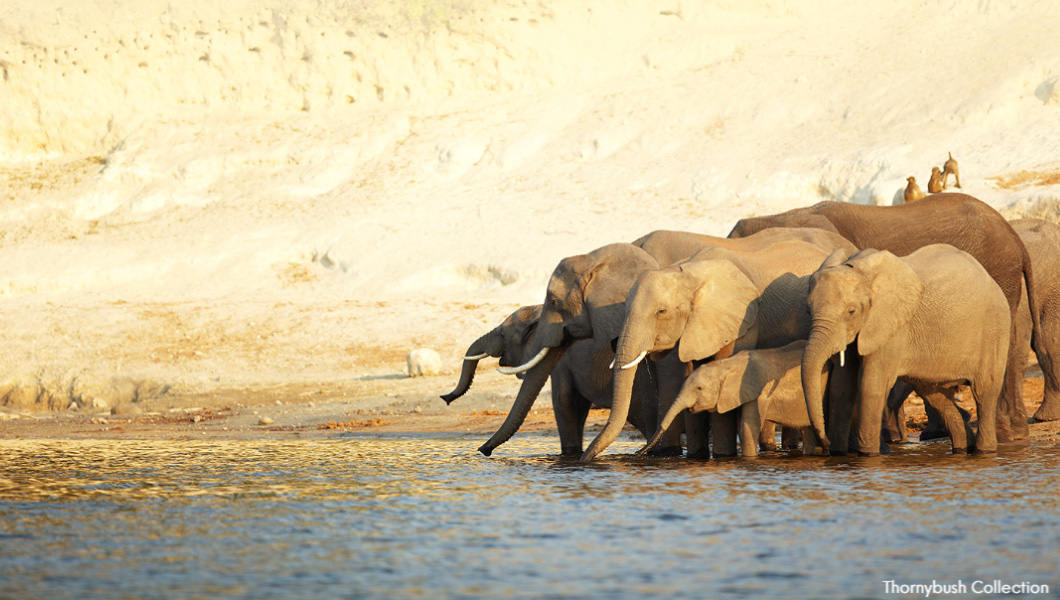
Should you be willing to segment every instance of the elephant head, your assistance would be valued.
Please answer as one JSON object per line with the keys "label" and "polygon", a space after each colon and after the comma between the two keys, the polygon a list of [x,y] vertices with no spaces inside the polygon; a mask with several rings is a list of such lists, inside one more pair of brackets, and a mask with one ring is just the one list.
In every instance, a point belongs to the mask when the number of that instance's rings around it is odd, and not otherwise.
{"label": "elephant head", "polygon": [[757,374],[748,372],[751,354],[747,352],[740,352],[724,360],[707,363],[695,369],[685,381],[680,393],[664,417],[654,437],[639,453],[646,453],[656,445],[676,418],[686,409],[694,413],[703,412],[714,412],[723,413],[731,411],[742,405],[756,400],[766,382],[762,377],[752,381]]}
{"label": "elephant head", "polygon": [[568,257],[561,261],[550,278],[542,311],[535,333],[529,345],[528,355],[533,358],[518,366],[501,371],[507,374],[517,374],[528,370],[538,363],[552,349],[567,347],[576,340],[592,338],[609,343],[618,336],[624,320],[626,295],[636,278],[644,271],[658,268],[658,263],[644,250],[629,243],[618,243],[602,247],[587,254]]}
{"label": "elephant head", "polygon": [[458,384],[451,393],[440,396],[448,404],[465,394],[471,386],[478,363],[482,359],[489,357],[500,357],[500,365],[504,367],[521,364],[529,358],[526,352],[529,340],[534,332],[541,313],[541,305],[519,307],[499,325],[472,343],[466,351]]}
{"label": "elephant head", "polygon": [[920,279],[910,267],[892,253],[886,251],[866,250],[855,254],[845,261],[834,252],[811,278],[808,302],[812,320],[811,332],[802,358],[802,379],[807,411],[822,447],[829,448],[829,441],[825,432],[823,410],[823,389],[820,379],[809,374],[820,373],[827,360],[839,353],[839,364],[843,367],[847,347],[856,341],[857,354],[866,356],[880,350],[894,335],[907,326],[918,306],[924,287]]}
{"label": "elephant head", "polygon": [[759,290],[733,263],[723,260],[707,260],[685,263],[644,273],[629,292],[625,301],[626,316],[616,347],[613,396],[611,412],[606,426],[583,454],[582,460],[590,460],[614,441],[626,420],[631,399],[635,367],[646,356],[660,357],[676,347],[681,361],[688,362],[710,358],[739,339],[753,334],[757,317]]}

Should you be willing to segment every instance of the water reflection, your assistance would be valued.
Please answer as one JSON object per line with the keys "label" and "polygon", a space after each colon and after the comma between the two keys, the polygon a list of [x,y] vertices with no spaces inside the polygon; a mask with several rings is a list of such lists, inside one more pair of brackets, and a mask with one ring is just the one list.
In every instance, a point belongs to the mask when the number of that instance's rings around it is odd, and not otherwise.
{"label": "water reflection", "polygon": [[893,456],[872,459],[772,456],[751,460],[698,461],[633,457],[639,443],[621,441],[605,459],[585,465],[553,454],[559,442],[546,436],[519,437],[489,459],[474,452],[480,440],[461,437],[423,438],[403,437],[266,441],[166,441],[0,440],[0,565],[4,565],[6,597],[324,597],[328,598],[509,597],[632,597],[661,594],[679,598],[771,596],[796,597],[882,597],[884,579],[912,583],[975,578],[1048,583],[1060,591],[1060,450],[1043,446],[1007,446],[996,456],[953,456],[940,444],[901,447]]}

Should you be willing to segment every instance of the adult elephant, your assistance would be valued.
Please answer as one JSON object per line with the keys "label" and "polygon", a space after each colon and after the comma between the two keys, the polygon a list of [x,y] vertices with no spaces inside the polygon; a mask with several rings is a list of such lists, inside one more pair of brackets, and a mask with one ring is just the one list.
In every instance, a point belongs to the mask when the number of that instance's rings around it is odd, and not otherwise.
{"label": "adult elephant", "polygon": [[[592,341],[581,341],[573,344],[550,371],[552,403],[563,455],[582,455],[584,426],[591,405],[609,408],[612,396],[609,364],[614,358],[609,347],[603,352],[594,352]],[[528,358],[528,342],[534,331],[541,313],[541,305],[518,308],[499,325],[473,342],[466,351],[460,379],[455,389],[442,397],[448,405],[469,390],[479,361],[488,357],[499,358],[502,366],[520,364]],[[631,410],[629,420],[646,438],[656,430],[655,416],[658,411],[651,386],[637,385],[634,391],[634,406]],[[496,448],[510,439],[523,423],[534,401],[518,397],[500,429],[478,451],[489,457]],[[520,394],[532,394],[535,398],[542,387],[536,384],[541,373],[531,370],[526,374],[532,383],[520,388]],[[642,411],[638,405],[642,402],[647,404]]]}
{"label": "adult elephant", "polygon": [[[1060,339],[1060,225],[1036,219],[1012,220],[1011,225],[1020,237],[1028,251],[1034,268],[1036,288],[1035,295],[1044,340],[1055,343]],[[1045,382],[1044,399],[1032,417],[1038,421],[1050,421],[1060,419],[1060,364],[1041,365]],[[1016,322],[1015,342],[1025,370],[1033,326],[1031,310],[1022,310]],[[1035,306],[1028,299],[1024,301],[1027,306]],[[1026,289],[1022,291],[1026,299]]]}
{"label": "adult elephant", "polygon": [[[660,267],[656,255],[668,260],[683,253],[713,247],[748,250],[762,247],[783,239],[814,239],[831,249],[852,245],[839,235],[822,235],[819,231],[790,230],[766,233],[739,240],[689,233],[660,230],[638,239],[634,244],[612,244],[583,255],[567,257],[560,261],[549,280],[539,322],[530,344],[531,359],[522,365],[505,371],[510,374],[528,372],[579,340],[592,339],[597,352],[603,352],[618,338],[625,320],[626,295],[640,274]],[[672,454],[681,453],[679,437],[668,437],[660,447],[659,453]],[[679,390],[679,385],[675,388],[659,389],[659,402],[671,402]],[[522,385],[527,387],[530,373]]]}
{"label": "adult elephant", "polygon": [[[1033,333],[1032,345],[1052,387],[1057,385],[1052,373],[1047,343],[1042,339],[1038,308],[1035,297],[1035,283],[1030,257],[1015,231],[996,210],[969,195],[954,193],[939,193],[910,204],[890,206],[868,206],[837,202],[825,202],[775,215],[741,219],[733,228],[729,237],[745,237],[769,228],[786,227],[816,227],[840,234],[861,249],[887,250],[898,256],[905,256],[924,246],[937,243],[949,244],[972,255],[986,270],[1004,293],[1010,308],[1011,323],[1016,322],[1024,280],[1029,291]],[[1022,396],[1023,372],[1015,338],[1016,329],[1014,325],[1010,331],[1009,353],[1003,390],[998,406],[997,440],[1006,441],[1027,438],[1029,431]],[[846,436],[837,431],[833,446],[834,451],[845,452]]]}
{"label": "adult elephant", "polygon": [[[1023,241],[1034,268],[1037,305],[1044,339],[1052,341],[1060,340],[1060,226],[1037,219],[1020,219],[1009,222]],[[1060,390],[1055,383],[1060,380],[1059,365],[1055,360],[1051,366],[1051,377],[1045,376],[1044,400],[1032,417],[1037,421],[1048,421],[1060,419]],[[1026,367],[1033,325],[1025,288],[1022,292],[1019,317],[1016,322],[1015,341],[1022,361],[1016,370],[1024,371]],[[885,417],[895,415],[889,426],[894,440],[905,440],[904,419],[897,417],[907,394],[903,394],[901,398],[892,398],[887,401],[892,412],[885,413]],[[927,406],[928,423],[920,436],[920,440],[946,437],[949,433],[937,412]]]}
{"label": "adult elephant", "polygon": [[802,361],[803,386],[808,414],[823,448],[830,447],[824,424],[821,378],[815,376],[836,353],[842,365],[847,347],[854,346],[862,359],[858,377],[858,445],[861,455],[878,454],[881,420],[886,397],[898,377],[913,385],[928,403],[941,411],[949,428],[955,453],[972,447],[963,421],[952,398],[958,384],[968,382],[976,399],[979,428],[975,448],[987,452],[996,451],[996,408],[1006,368],[1011,320],[1007,299],[983,267],[971,255],[946,244],[932,244],[900,258],[888,251],[862,250],[845,261],[829,260],[811,277],[808,304],[813,323]]}
{"label": "adult elephant", "polygon": [[[687,261],[642,274],[626,297],[626,318],[617,344],[614,397],[608,423],[582,456],[582,460],[591,460],[613,442],[623,426],[631,400],[634,381],[632,369],[647,356],[678,363],[679,369],[660,369],[660,384],[680,389],[684,376],[695,362],[755,348],[776,348],[808,336],[811,324],[806,308],[809,277],[834,250],[799,240],[779,241],[762,248],[740,251],[717,247],[701,251]],[[736,414],[727,413],[715,416],[714,456],[732,456],[736,454],[734,430]],[[842,240],[836,243],[843,249],[835,252],[845,257],[855,250],[849,242]],[[660,393],[660,410],[668,410],[673,399]],[[664,373],[678,373],[674,381],[663,381]],[[757,444],[759,440],[742,440],[742,444]]]}

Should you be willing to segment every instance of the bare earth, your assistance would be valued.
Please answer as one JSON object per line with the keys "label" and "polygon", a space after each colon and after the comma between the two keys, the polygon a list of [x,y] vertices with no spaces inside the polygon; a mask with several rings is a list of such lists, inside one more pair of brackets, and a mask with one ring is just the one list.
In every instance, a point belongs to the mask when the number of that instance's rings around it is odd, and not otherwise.
{"label": "bare earth", "polygon": [[[398,375],[383,375],[326,386],[296,385],[234,389],[202,395],[174,393],[96,413],[77,412],[41,413],[0,413],[0,438],[187,439],[247,439],[324,438],[352,432],[385,434],[405,433],[478,434],[484,442],[503,421],[513,399],[518,381],[481,366],[471,392],[448,406],[437,396],[450,390],[455,381],[456,374],[414,378]],[[519,432],[556,433],[547,387]],[[1023,388],[1028,415],[1032,413],[1042,400],[1043,378],[1033,365]],[[914,396],[906,404],[907,424],[911,440],[915,440],[926,419],[921,401]],[[1030,424],[1031,440],[1060,442],[1060,421]],[[606,421],[608,410],[593,409],[586,426],[586,444]],[[974,414],[974,403],[966,392],[959,395],[960,405]],[[468,442],[468,452],[474,452],[480,442],[475,438]]]}

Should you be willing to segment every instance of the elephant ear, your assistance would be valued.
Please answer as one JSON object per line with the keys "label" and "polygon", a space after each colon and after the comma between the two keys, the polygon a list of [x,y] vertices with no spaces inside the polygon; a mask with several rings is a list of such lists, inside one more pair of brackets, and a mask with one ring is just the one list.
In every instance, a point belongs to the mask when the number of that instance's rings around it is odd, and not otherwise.
{"label": "elephant ear", "polygon": [[749,361],[749,353],[743,352],[728,360],[744,361],[740,368],[732,369],[727,369],[726,374],[719,387],[719,395],[716,408],[717,412],[724,413],[731,411],[743,405],[757,400],[763,387],[762,374],[754,367],[753,362]]}
{"label": "elephant ear", "polygon": [[747,277],[732,263],[720,259],[682,265],[681,269],[702,282],[693,294],[689,315],[678,345],[679,358],[683,362],[706,359],[714,355],[727,345],[745,335],[757,321],[759,291]]}
{"label": "elephant ear", "polygon": [[876,352],[902,328],[908,324],[920,303],[924,288],[921,278],[902,260],[887,250],[866,254],[860,254],[850,261],[850,265],[867,276],[871,280],[868,313],[858,336],[858,353],[864,356]]}
{"label": "elephant ear", "polygon": [[589,255],[594,261],[591,267],[585,269],[578,282],[582,290],[583,303],[593,330],[593,338],[611,340],[619,337],[626,318],[625,297],[639,276],[645,271],[657,269],[659,265],[647,252],[631,244],[617,243],[600,248]]}
{"label": "elephant ear", "polygon": [[831,267],[840,265],[847,261],[850,256],[850,253],[842,249],[837,249],[828,256],[818,268],[818,270],[822,270]]}

